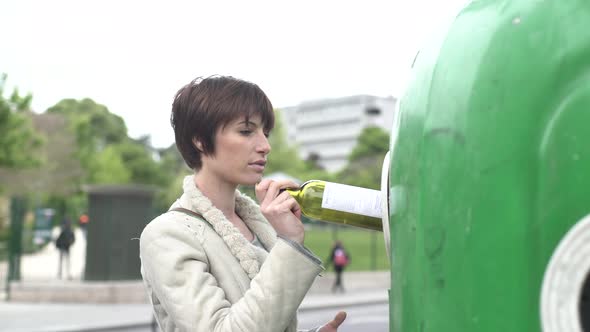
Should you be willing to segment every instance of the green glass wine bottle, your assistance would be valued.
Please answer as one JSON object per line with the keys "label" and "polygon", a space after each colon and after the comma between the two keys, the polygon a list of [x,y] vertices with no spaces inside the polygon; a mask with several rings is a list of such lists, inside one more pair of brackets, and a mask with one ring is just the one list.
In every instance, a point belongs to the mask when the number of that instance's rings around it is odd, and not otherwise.
{"label": "green glass wine bottle", "polygon": [[302,184],[298,189],[285,189],[291,196],[295,198],[301,207],[302,214],[310,218],[326,222],[354,226],[367,229],[382,231],[381,202],[381,193],[376,190],[329,182],[317,180],[311,180]]}

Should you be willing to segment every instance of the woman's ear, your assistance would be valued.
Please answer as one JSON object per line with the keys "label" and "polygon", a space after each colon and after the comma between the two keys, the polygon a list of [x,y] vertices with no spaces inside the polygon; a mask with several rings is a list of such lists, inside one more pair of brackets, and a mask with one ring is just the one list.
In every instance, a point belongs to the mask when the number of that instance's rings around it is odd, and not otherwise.
{"label": "woman's ear", "polygon": [[198,151],[202,153],[203,151],[202,143],[201,143],[196,137],[192,139],[193,144]]}

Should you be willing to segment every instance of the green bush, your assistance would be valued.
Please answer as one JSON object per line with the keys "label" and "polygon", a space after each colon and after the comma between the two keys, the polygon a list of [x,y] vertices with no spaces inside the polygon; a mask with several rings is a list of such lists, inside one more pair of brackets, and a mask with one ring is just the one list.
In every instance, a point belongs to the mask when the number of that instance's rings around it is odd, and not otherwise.
{"label": "green bush", "polygon": [[[388,270],[389,264],[384,243],[384,237],[382,232],[369,231],[352,227],[326,227],[315,222],[306,232],[305,239],[305,246],[315,253],[326,265],[330,255],[332,246],[336,239],[340,240],[351,257],[351,262],[347,269],[349,271]],[[331,266],[328,270],[332,270]]]}
{"label": "green bush", "polygon": [[0,242],[8,242],[9,234],[10,234],[10,230],[7,226],[6,228],[0,228]]}

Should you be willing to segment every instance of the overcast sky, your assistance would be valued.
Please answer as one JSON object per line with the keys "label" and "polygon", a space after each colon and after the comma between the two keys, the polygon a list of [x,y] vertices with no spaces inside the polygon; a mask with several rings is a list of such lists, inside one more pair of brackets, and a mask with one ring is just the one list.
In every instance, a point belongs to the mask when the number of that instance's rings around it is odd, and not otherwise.
{"label": "overcast sky", "polygon": [[399,97],[409,76],[409,66],[418,49],[434,35],[445,29],[467,0],[347,1],[300,0],[296,1],[161,1],[3,0],[0,6],[0,30],[3,36],[0,51],[0,72],[7,73],[9,86],[17,85],[22,92],[32,92],[35,112],[42,112],[64,98],[91,98],[124,118],[131,136],[151,135],[153,146],[164,147],[173,143],[173,134],[168,121],[172,97],[180,87],[195,77],[215,74],[230,75],[254,82],[264,90],[277,108],[295,105],[306,100],[362,94]]}

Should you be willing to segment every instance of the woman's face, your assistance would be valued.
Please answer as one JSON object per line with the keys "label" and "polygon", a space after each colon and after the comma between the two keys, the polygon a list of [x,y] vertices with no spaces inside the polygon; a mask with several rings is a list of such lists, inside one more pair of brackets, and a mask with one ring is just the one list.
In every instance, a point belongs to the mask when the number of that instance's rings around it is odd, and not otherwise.
{"label": "woman's face", "polygon": [[267,136],[269,135],[263,128],[260,116],[253,116],[247,122],[244,116],[237,119],[218,129],[216,133],[215,142],[215,150],[214,154],[208,155],[202,155],[202,167],[200,172],[206,172],[208,176],[215,176],[218,180],[234,185],[253,185],[261,180],[266,163],[267,157],[271,149]]}

